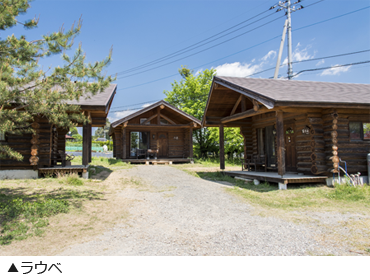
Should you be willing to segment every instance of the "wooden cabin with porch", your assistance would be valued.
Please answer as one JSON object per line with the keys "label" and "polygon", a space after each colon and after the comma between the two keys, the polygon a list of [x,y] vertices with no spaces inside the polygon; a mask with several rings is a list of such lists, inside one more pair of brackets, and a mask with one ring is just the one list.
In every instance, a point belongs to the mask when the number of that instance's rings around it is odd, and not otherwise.
{"label": "wooden cabin with porch", "polygon": [[177,162],[192,162],[193,154],[193,131],[201,128],[201,122],[197,119],[189,115],[168,103],[162,100],[140,110],[136,111],[129,111],[128,115],[112,123],[110,129],[109,133],[113,140],[113,156],[123,161],[133,163],[158,164],[162,163],[167,164],[171,164]]}
{"label": "wooden cabin with porch", "polygon": [[48,119],[41,116],[35,118],[33,123],[29,124],[37,131],[36,135],[32,134],[15,135],[0,133],[0,144],[8,146],[22,154],[24,158],[21,162],[11,159],[0,159],[0,179],[12,179],[35,178],[47,174],[77,173],[86,178],[88,177],[87,169],[91,161],[92,135],[92,127],[104,127],[106,124],[106,119],[116,91],[117,85],[111,84],[107,89],[93,96],[88,93],[78,100],[68,101],[69,104],[79,105],[81,111],[88,117],[91,122],[87,124],[81,124],[77,126],[83,127],[83,140],[82,163],[79,165],[72,165],[66,166],[66,157],[65,153],[66,141],[66,135],[69,130],[49,123]]}
{"label": "wooden cabin with porch", "polygon": [[244,163],[241,172],[224,172],[228,175],[279,183],[279,187],[284,189],[288,183],[313,183],[322,182],[333,183],[325,179],[337,178],[341,168],[346,169],[349,174],[360,172],[366,182],[368,173],[366,157],[370,152],[370,85],[286,80],[258,79],[214,76],[202,122],[203,127],[219,127],[220,133],[220,168],[225,170],[224,151],[224,127],[239,127],[244,139]]}

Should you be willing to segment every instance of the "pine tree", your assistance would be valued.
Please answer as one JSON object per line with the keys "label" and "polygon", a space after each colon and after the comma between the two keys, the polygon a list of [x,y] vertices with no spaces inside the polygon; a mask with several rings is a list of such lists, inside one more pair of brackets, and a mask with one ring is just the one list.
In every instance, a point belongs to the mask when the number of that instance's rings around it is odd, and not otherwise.
{"label": "pine tree", "polygon": [[[105,77],[101,74],[104,67],[108,65],[111,60],[112,49],[110,51],[108,57],[101,61],[93,63],[85,63],[85,55],[80,44],[71,58],[65,53],[72,48],[73,40],[81,29],[82,20],[81,19],[67,31],[62,28],[58,31],[43,36],[39,40],[28,41],[25,35],[18,37],[11,35],[6,38],[0,37],[0,134],[15,134],[36,133],[30,125],[36,117],[43,117],[48,119],[50,123],[65,128],[73,127],[78,123],[87,123],[87,118],[81,114],[79,106],[66,104],[65,100],[78,100],[86,91],[95,94],[104,90],[113,80],[111,76]],[[24,14],[30,6],[30,0],[2,0],[0,4],[0,28],[2,32],[16,25],[23,25],[25,30],[37,27],[39,19],[34,18],[23,23],[18,20],[20,14]],[[44,71],[39,63],[40,59],[61,53],[63,65],[48,69]],[[23,156],[3,143],[0,147],[0,158],[10,158],[22,160]]]}

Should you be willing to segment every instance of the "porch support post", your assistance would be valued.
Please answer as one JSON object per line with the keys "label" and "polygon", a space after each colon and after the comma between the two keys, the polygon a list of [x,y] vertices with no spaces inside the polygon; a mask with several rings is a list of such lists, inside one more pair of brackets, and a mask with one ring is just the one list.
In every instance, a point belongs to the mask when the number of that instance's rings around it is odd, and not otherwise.
{"label": "porch support post", "polygon": [[189,155],[190,159],[193,159],[193,127],[190,126],[189,131]]}
{"label": "porch support post", "polygon": [[220,153],[220,169],[223,170],[225,169],[225,162],[224,145],[224,126],[222,123],[219,127],[219,135]]}
{"label": "porch support post", "polygon": [[82,164],[84,165],[88,165],[91,160],[91,124],[89,123],[84,125],[83,126],[83,143],[82,160]]}
{"label": "porch support post", "polygon": [[281,111],[276,111],[276,129],[277,149],[277,156],[278,170],[278,174],[282,176],[286,173],[285,164],[285,140],[284,129],[283,116],[283,112]]}
{"label": "porch support post", "polygon": [[122,158],[125,159],[127,158],[126,151],[127,150],[126,147],[126,129],[127,128],[123,127],[122,134],[122,140],[123,144],[122,147],[123,145],[122,150],[123,148],[122,154]]}

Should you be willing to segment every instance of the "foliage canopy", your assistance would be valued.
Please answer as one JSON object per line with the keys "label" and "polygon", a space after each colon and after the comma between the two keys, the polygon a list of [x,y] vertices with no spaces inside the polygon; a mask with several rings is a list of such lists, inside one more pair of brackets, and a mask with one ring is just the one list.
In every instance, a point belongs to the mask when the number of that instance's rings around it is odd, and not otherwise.
{"label": "foliage canopy", "polygon": [[[111,76],[105,77],[100,73],[111,60],[112,49],[104,60],[92,63],[85,62],[85,55],[80,44],[72,57],[65,52],[72,48],[74,39],[81,29],[82,23],[81,19],[68,30],[61,29],[35,40],[27,40],[25,35],[17,37],[13,34],[6,38],[0,37],[0,133],[15,134],[35,133],[30,124],[38,117],[47,118],[51,124],[66,128],[72,127],[79,123],[86,123],[87,119],[80,111],[79,106],[67,104],[66,100],[78,100],[86,91],[95,94],[105,89],[113,80]],[[5,0],[0,2],[0,30],[6,30],[16,25],[23,25],[25,30],[37,27],[39,20],[35,18],[24,22],[19,21],[19,15],[26,13],[30,6],[30,0]],[[40,60],[47,57],[62,54],[62,65],[44,70],[40,64]],[[22,155],[3,143],[0,147],[0,158],[10,158],[22,160]]]}

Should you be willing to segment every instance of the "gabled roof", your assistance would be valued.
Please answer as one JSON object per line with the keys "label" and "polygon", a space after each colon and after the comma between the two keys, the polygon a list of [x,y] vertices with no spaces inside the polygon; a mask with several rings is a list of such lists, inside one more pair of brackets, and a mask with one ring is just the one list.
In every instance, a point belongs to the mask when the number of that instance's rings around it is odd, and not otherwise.
{"label": "gabled roof", "polygon": [[75,100],[70,100],[66,102],[69,104],[84,106],[103,106],[107,108],[109,107],[109,103],[112,101],[116,91],[117,85],[115,84],[110,84],[105,90],[94,95],[90,94],[92,93],[87,93],[80,98],[79,101]]}
{"label": "gabled roof", "polygon": [[155,103],[140,110],[132,112],[132,113],[112,123],[111,126],[114,128],[121,124],[130,120],[138,116],[155,108],[159,106],[163,105],[169,109],[179,114],[193,122],[197,123],[200,127],[201,123],[200,120],[186,113],[172,105],[167,102],[163,100],[162,100]]}
{"label": "gabled roof", "polygon": [[253,78],[227,77],[219,76],[215,76],[213,82],[234,90],[259,101],[270,109],[279,103],[316,103],[321,105],[333,103],[346,105],[357,104],[363,104],[370,105],[370,84],[364,84],[337,83],[327,82],[304,81],[288,80],[261,79]]}

